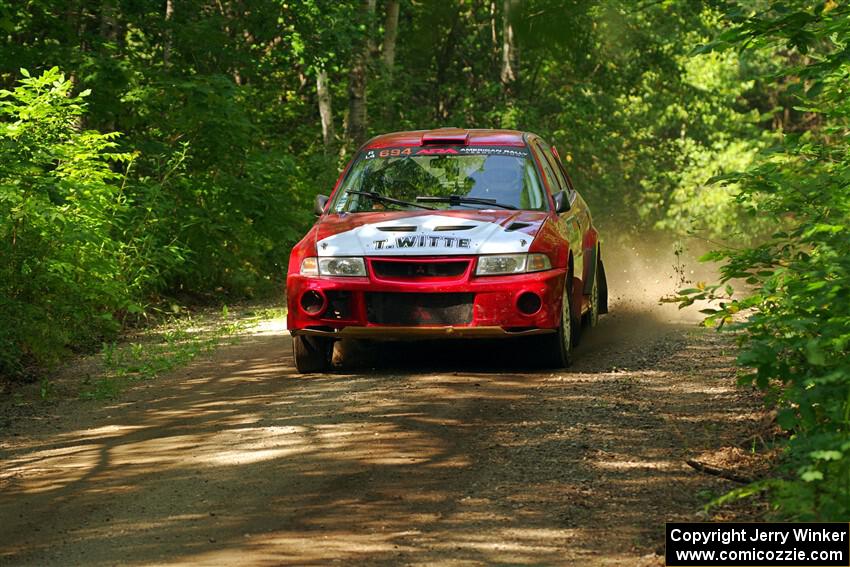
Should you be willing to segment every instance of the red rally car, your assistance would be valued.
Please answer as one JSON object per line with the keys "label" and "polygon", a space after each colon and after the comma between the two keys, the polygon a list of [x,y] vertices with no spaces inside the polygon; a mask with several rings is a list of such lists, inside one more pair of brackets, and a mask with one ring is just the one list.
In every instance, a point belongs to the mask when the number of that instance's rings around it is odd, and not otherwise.
{"label": "red rally car", "polygon": [[595,326],[600,314],[607,312],[607,288],[599,240],[587,205],[575,189],[556,151],[535,134],[509,130],[469,130],[448,128],[381,135],[366,143],[343,171],[330,197],[319,195],[316,201],[317,222],[291,252],[287,278],[288,326],[293,338],[295,364],[299,372],[317,372],[329,368],[334,341],[347,337],[371,339],[532,337],[535,360],[550,367],[568,366],[582,326]]}

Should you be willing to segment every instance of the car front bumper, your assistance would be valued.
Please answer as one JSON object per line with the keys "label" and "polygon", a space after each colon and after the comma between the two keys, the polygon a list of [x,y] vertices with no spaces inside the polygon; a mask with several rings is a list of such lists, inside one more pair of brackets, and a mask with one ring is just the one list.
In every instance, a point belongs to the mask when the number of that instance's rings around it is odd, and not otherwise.
{"label": "car front bumper", "polygon": [[553,269],[534,273],[499,276],[475,277],[471,268],[457,278],[439,278],[397,279],[377,277],[371,268],[367,277],[311,277],[291,273],[287,279],[288,327],[291,333],[333,337],[383,338],[387,339],[507,337],[551,333],[559,326],[565,269]]}

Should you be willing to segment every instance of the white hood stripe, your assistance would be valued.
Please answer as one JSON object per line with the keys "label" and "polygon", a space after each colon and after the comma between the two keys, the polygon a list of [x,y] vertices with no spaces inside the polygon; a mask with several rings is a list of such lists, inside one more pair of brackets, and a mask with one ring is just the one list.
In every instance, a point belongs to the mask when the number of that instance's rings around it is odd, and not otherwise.
{"label": "white hood stripe", "polygon": [[507,231],[502,225],[497,223],[437,215],[424,215],[417,217],[410,217],[365,225],[318,240],[317,247],[319,256],[341,256],[456,255],[521,253],[527,251],[533,239],[529,234],[518,231]]}

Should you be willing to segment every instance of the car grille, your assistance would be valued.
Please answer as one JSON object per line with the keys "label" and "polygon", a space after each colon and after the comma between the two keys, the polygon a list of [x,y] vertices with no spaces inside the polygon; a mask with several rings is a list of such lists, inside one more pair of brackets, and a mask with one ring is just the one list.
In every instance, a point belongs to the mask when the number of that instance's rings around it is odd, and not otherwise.
{"label": "car grille", "polygon": [[393,325],[411,325],[434,326],[469,324],[472,320],[474,297],[474,293],[379,293],[371,292],[365,294],[367,317],[369,323]]}
{"label": "car grille", "polygon": [[469,266],[470,260],[465,259],[461,260],[433,261],[404,261],[371,260],[372,271],[376,277],[386,279],[408,279],[431,278],[459,278],[465,274]]}

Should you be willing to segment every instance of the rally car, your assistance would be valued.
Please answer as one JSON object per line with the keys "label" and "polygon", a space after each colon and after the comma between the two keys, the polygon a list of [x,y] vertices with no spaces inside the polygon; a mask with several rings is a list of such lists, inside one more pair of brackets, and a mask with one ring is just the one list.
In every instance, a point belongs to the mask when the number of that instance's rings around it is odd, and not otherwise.
{"label": "rally car", "polygon": [[302,374],[329,369],[334,341],[347,337],[377,339],[527,337],[522,345],[534,348],[534,359],[550,367],[568,366],[582,328],[595,326],[601,313],[607,313],[607,287],[598,233],[593,225],[589,208],[576,190],[556,150],[535,134],[509,130],[472,130],[445,128],[380,135],[367,142],[344,169],[330,197],[318,195],[314,209],[319,219],[291,253],[287,278],[288,328],[292,334],[295,366]]}

